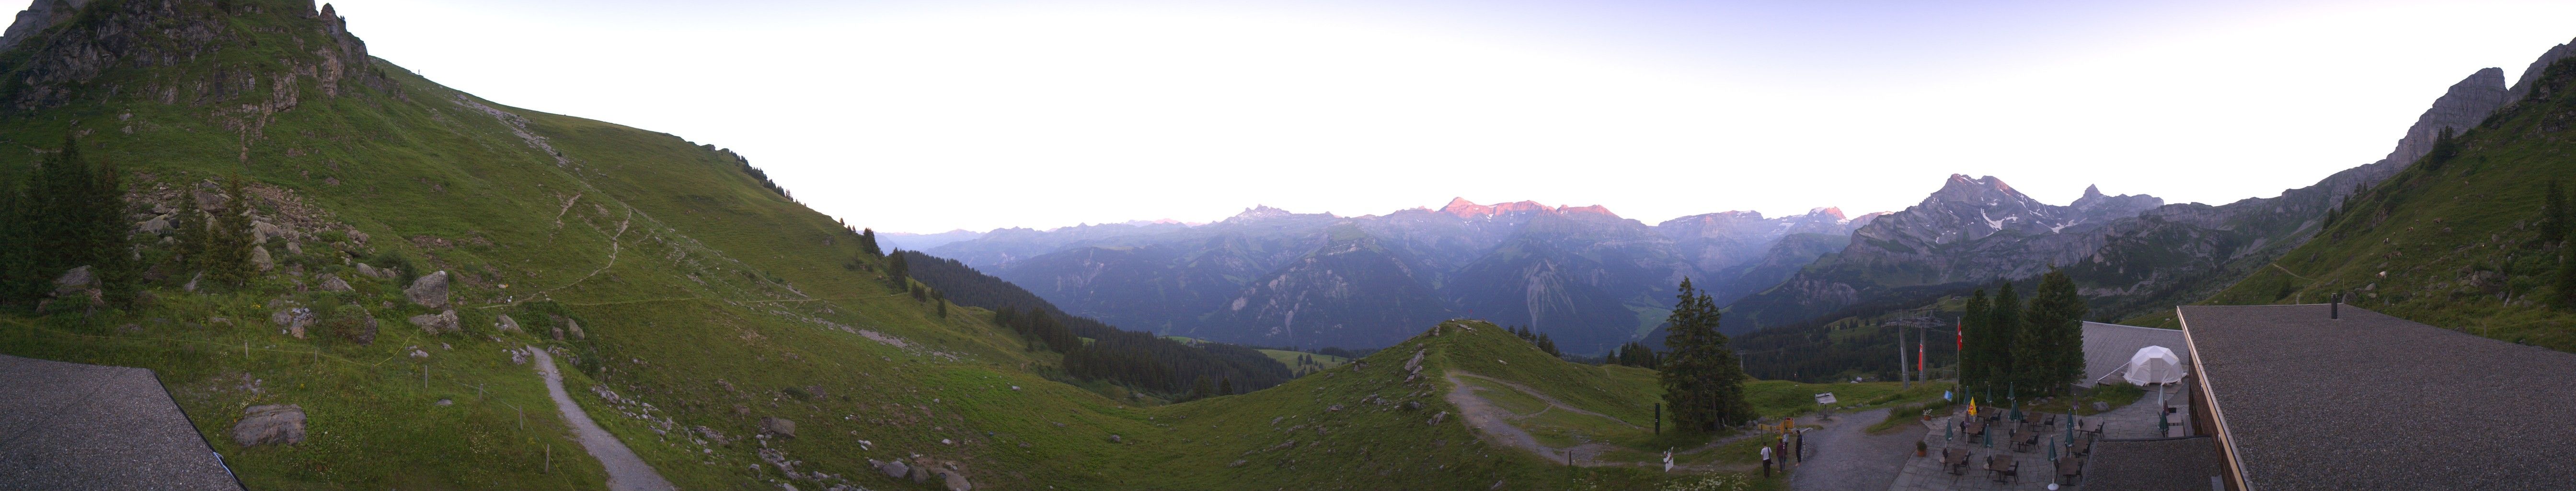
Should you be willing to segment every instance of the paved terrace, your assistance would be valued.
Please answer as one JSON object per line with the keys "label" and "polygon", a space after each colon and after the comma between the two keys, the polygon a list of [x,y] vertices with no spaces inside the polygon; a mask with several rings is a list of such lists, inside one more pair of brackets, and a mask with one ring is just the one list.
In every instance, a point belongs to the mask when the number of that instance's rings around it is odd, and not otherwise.
{"label": "paved terrace", "polygon": [[2328,320],[2328,305],[2182,306],[2178,312],[2192,345],[2199,376],[2212,397],[2217,437],[2228,446],[2251,488],[2259,491],[2445,489],[2516,490],[2576,490],[2576,354],[2498,341],[2408,321],[2347,305],[2341,307],[2341,320]]}
{"label": "paved terrace", "polygon": [[78,364],[0,355],[0,489],[57,490],[237,490],[241,489],[149,369]]}
{"label": "paved terrace", "polygon": [[[2018,452],[2013,451],[1999,432],[1992,448],[1949,429],[1965,414],[1956,413],[1925,423],[1924,441],[1931,449],[1926,457],[1908,459],[1890,491],[2044,491],[2055,476],[2049,451],[2041,446]],[[2118,491],[2165,488],[2132,486],[2133,481],[2114,481],[2098,478],[2108,459],[2121,459],[2138,464],[2126,466],[2133,469],[2154,465],[2143,461],[2165,462],[2177,459],[2164,457],[2166,444],[2142,450],[2133,440],[2161,438],[2155,416],[2158,411],[2157,393],[2151,390],[2137,402],[2107,412],[2077,418],[2086,426],[2101,422],[2104,431],[2086,462],[2083,475],[2073,486],[2060,489],[2096,489]],[[2188,387],[2172,386],[2165,389],[2167,402],[2178,409],[2166,434],[2188,434]],[[1995,482],[1982,467],[1988,455],[2009,455],[2021,464],[2020,478],[2007,482]],[[1954,475],[1941,468],[1940,453],[1943,448],[1965,449],[1972,456],[1970,470]],[[2059,413],[2059,425],[2052,428],[2051,438],[2063,438],[2065,414]],[[2195,490],[2205,489],[2212,472],[2191,478],[2201,483]],[[2206,439],[2198,439],[2202,454],[2213,454]],[[2173,466],[2187,468],[2187,462]]]}

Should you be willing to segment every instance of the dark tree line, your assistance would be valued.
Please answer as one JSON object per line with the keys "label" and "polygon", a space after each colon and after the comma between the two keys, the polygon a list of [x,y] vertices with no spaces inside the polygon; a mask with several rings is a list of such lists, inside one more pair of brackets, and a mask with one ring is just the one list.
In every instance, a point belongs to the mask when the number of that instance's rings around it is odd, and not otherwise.
{"label": "dark tree line", "polygon": [[1707,294],[1699,292],[1686,277],[1679,286],[1678,301],[1668,319],[1670,325],[1665,344],[1670,350],[1659,372],[1660,383],[1665,390],[1664,401],[1671,409],[1677,428],[1684,431],[1707,432],[1726,426],[1740,425],[1757,417],[1743,394],[1745,378],[1734,353],[1728,346],[1728,338],[1717,331],[1721,319],[1719,309]]}
{"label": "dark tree line", "polygon": [[756,181],[764,188],[772,191],[783,197],[793,200],[790,192],[770,179],[762,169],[752,166],[746,158],[728,149],[719,150],[719,152],[735,161],[739,170]]}
{"label": "dark tree line", "polygon": [[1085,380],[1106,380],[1140,390],[1187,399],[1253,391],[1281,384],[1294,377],[1289,367],[1252,348],[1218,343],[1186,344],[1144,332],[1122,330],[1090,318],[1070,315],[1043,299],[1007,281],[984,274],[954,260],[931,256],[915,251],[897,251],[889,257],[889,272],[916,280],[959,305],[993,309],[995,324],[1007,326],[1028,341],[1030,348],[1063,353],[1066,373]]}
{"label": "dark tree line", "polygon": [[1644,368],[1656,368],[1661,366],[1661,357],[1654,349],[1642,342],[1630,342],[1620,346],[1605,358],[1604,363]]}
{"label": "dark tree line", "polygon": [[1562,357],[1557,346],[1550,337],[1543,333],[1539,333],[1528,327],[1505,327],[1507,331],[1524,340],[1529,342],[1535,347],[1553,357]]}
{"label": "dark tree line", "polygon": [[1969,297],[1961,322],[1966,349],[1961,352],[1962,383],[1973,390],[2006,389],[2015,394],[2062,394],[2083,373],[2082,320],[2088,309],[2069,276],[2054,268],[2042,277],[2037,294],[2026,303],[2020,299],[2009,282],[2002,285],[1991,299],[1980,289]]}
{"label": "dark tree line", "polygon": [[121,172],[111,163],[93,163],[82,157],[77,142],[67,136],[62,150],[45,156],[25,178],[11,181],[0,175],[0,304],[15,309],[32,308],[53,292],[55,279],[79,267],[89,267],[102,299],[115,306],[129,306],[139,286],[139,270],[132,244],[128,244]]}
{"label": "dark tree line", "polygon": [[2552,278],[2555,294],[2549,298],[2561,309],[2576,309],[2576,255],[2568,252],[2570,248],[2564,247],[2572,234],[2576,234],[2576,209],[2571,209],[2571,200],[2558,181],[2553,179],[2548,182],[2545,189],[2543,216],[2540,222],[2540,245],[2560,245],[2559,265]]}

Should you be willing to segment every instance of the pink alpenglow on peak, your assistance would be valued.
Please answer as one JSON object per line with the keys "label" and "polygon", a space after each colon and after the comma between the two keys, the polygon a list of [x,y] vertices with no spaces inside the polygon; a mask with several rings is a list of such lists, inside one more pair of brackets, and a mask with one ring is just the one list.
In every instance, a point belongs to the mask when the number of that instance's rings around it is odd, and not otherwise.
{"label": "pink alpenglow on peak", "polygon": [[1438,212],[1464,218],[1479,218],[1530,212],[1550,212],[1563,214],[1584,213],[1617,216],[1604,206],[1598,205],[1580,207],[1566,206],[1551,207],[1532,201],[1523,201],[1485,205],[1480,205],[1461,198],[1454,198]]}

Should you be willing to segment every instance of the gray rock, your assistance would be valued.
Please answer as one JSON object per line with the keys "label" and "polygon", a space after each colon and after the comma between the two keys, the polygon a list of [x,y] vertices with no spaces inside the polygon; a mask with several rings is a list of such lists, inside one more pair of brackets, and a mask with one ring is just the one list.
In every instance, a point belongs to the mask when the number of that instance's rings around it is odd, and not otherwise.
{"label": "gray rock", "polygon": [[559,341],[564,340],[564,329],[557,327],[559,328],[551,328],[550,332],[553,339]]}
{"label": "gray rock", "polygon": [[272,322],[287,329],[292,336],[301,339],[306,338],[306,328],[316,322],[316,317],[310,309],[299,307],[284,307],[274,312],[271,318]]}
{"label": "gray rock", "polygon": [[498,315],[496,326],[497,329],[504,332],[522,332],[520,325],[512,318],[506,314]]}
{"label": "gray rock", "polygon": [[231,435],[237,444],[246,447],[268,444],[298,444],[304,440],[306,416],[297,404],[282,405],[263,405],[246,408],[244,417],[232,428]]}
{"label": "gray rock", "polygon": [[159,235],[173,231],[171,216],[162,215],[135,224],[134,232],[151,235]]}
{"label": "gray rock", "polygon": [[790,438],[795,437],[795,423],[788,419],[773,417],[765,417],[760,420],[760,433]]}
{"label": "gray rock", "polygon": [[413,316],[407,320],[411,323],[421,327],[426,333],[434,335],[449,332],[461,332],[455,312],[452,308],[435,315],[427,314]]}
{"label": "gray rock", "polygon": [[925,466],[914,466],[909,469],[908,478],[916,483],[927,483],[931,477]]}
{"label": "gray rock", "polygon": [[356,263],[355,267],[360,274],[371,277],[382,278],[387,278],[386,271],[375,268],[365,263]]}
{"label": "gray rock", "polygon": [[273,224],[262,221],[254,221],[251,226],[252,240],[253,244],[264,245],[271,239],[285,234],[285,229]]}
{"label": "gray rock", "polygon": [[197,291],[199,281],[201,281],[205,273],[201,271],[194,274],[191,279],[182,286],[183,291],[192,292],[192,293]]}
{"label": "gray rock", "polygon": [[207,212],[220,212],[226,210],[230,197],[220,192],[207,189],[197,189],[192,195],[197,202],[199,208]]}
{"label": "gray rock", "polygon": [[288,253],[294,255],[302,255],[303,251],[300,243],[292,241],[286,241],[284,247]]}
{"label": "gray rock", "polygon": [[960,471],[949,470],[941,472],[944,482],[944,487],[949,491],[971,491],[972,485]]}
{"label": "gray rock", "polygon": [[891,460],[874,464],[877,469],[890,477],[899,479],[907,477],[910,473],[912,469],[908,466],[899,460]]}
{"label": "gray rock", "polygon": [[577,339],[586,339],[586,335],[582,329],[576,321],[571,319],[566,319],[565,322],[567,331]]}
{"label": "gray rock", "polygon": [[1113,434],[1108,437],[1108,441],[1115,443],[1123,443],[1123,438],[1119,435]]}
{"label": "gray rock", "polygon": [[426,307],[439,307],[447,305],[449,294],[449,274],[445,271],[439,271],[428,275],[424,275],[414,281],[412,285],[405,289],[405,293],[411,302]]}
{"label": "gray rock", "polygon": [[274,259],[265,247],[255,246],[251,248],[251,261],[258,271],[268,271],[274,269],[276,266]]}
{"label": "gray rock", "polygon": [[322,275],[321,287],[324,291],[335,292],[344,292],[353,291],[353,287],[348,283],[335,275],[329,274]]}
{"label": "gray rock", "polygon": [[453,404],[452,400],[443,398],[432,404],[438,406],[449,406]]}
{"label": "gray rock", "polygon": [[1429,425],[1436,425],[1443,421],[1449,413],[1446,411],[1441,411],[1429,420]]}
{"label": "gray rock", "polygon": [[2105,402],[2099,401],[2095,401],[2093,404],[2097,411],[2098,412],[2109,411],[2109,405]]}
{"label": "gray rock", "polygon": [[89,289],[96,285],[97,280],[90,266],[80,266],[67,271],[54,282],[56,295]]}

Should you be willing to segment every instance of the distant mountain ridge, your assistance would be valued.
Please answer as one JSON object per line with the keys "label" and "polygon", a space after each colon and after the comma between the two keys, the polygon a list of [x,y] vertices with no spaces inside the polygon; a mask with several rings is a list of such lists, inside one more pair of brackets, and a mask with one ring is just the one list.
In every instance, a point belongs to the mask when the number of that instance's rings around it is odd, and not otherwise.
{"label": "distant mountain ridge", "polygon": [[1418,208],[1358,217],[1297,213],[1263,205],[1215,223],[1193,227],[1169,224],[1077,226],[1047,231],[1007,229],[929,249],[931,255],[952,258],[1020,285],[1074,313],[1133,328],[1243,344],[1370,347],[1393,342],[1422,324],[1457,317],[1481,318],[1546,331],[1570,352],[1587,352],[1635,339],[1660,323],[1673,286],[1686,275],[1716,285],[1720,276],[1786,275],[1777,264],[1755,269],[1749,265],[1804,261],[1822,253],[1811,245],[1775,251],[1775,245],[1794,235],[1841,238],[1873,218],[1847,219],[1838,208],[1818,208],[1806,214],[1767,219],[1757,212],[1731,212],[1679,218],[1653,226],[1624,218],[1601,206],[1549,206],[1530,201],[1483,204],[1455,198],[1439,209]]}

